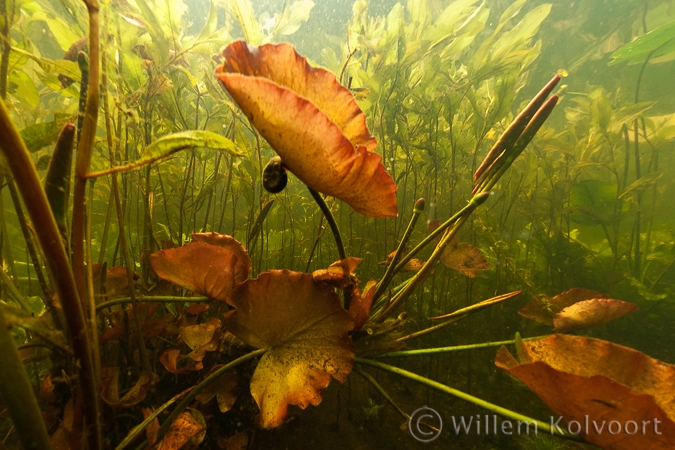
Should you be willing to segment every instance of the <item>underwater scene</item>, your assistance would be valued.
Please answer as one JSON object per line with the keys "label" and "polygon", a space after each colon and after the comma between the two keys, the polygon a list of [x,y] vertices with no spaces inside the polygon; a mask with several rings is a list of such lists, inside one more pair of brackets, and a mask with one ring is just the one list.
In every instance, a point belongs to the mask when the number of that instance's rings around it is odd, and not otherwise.
{"label": "underwater scene", "polygon": [[0,0],[0,450],[247,449],[661,450],[675,446],[675,0]]}

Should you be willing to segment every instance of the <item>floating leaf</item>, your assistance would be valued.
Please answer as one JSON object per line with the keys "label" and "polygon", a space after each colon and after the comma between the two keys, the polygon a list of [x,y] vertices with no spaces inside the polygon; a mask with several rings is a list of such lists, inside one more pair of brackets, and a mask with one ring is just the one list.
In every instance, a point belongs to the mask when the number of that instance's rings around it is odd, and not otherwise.
{"label": "floating leaf", "polygon": [[169,428],[166,434],[159,445],[158,450],[179,450],[193,438],[206,428],[196,420],[190,412],[183,412],[174,421]]}
{"label": "floating leaf", "polygon": [[217,77],[254,126],[278,153],[286,167],[312,189],[343,200],[358,212],[370,217],[391,217],[397,215],[395,184],[381,163],[381,157],[373,152],[377,143],[366,127],[365,118],[349,90],[340,84],[334,75],[321,68],[314,68],[288,44],[252,46],[243,41],[237,41],[223,50],[224,64],[215,71]]}
{"label": "floating leaf", "polygon": [[468,277],[474,278],[479,270],[484,270],[488,268],[487,262],[479,249],[472,245],[467,243],[459,242],[451,242],[445,249],[439,260],[448,267],[459,272]]}
{"label": "floating leaf", "polygon": [[618,300],[602,298],[594,298],[596,299],[585,300],[565,308],[553,318],[554,331],[557,333],[565,333],[571,331],[588,328],[610,322],[638,309],[636,305],[632,303]]}
{"label": "floating leaf", "polygon": [[355,282],[355,277],[351,274],[361,262],[362,258],[349,257],[333,263],[326,269],[320,269],[313,272],[312,276],[315,281],[321,281],[343,290]]}
{"label": "floating leaf", "polygon": [[574,288],[551,298],[541,297],[543,298],[535,298],[519,311],[520,315],[543,324],[553,326],[553,320],[554,316],[564,309],[574,304],[585,300],[606,298],[606,295],[590,290],[578,288]]}
{"label": "floating leaf", "polygon": [[262,273],[258,278],[238,284],[228,302],[236,308],[225,316],[225,323],[229,331],[248,344],[258,348],[270,349],[260,360],[251,380],[251,392],[260,409],[258,421],[265,428],[272,428],[281,424],[286,416],[289,403],[305,409],[309,404],[318,405],[322,400],[321,389],[328,386],[331,377],[343,382],[351,370],[354,356],[352,343],[347,334],[354,326],[348,313],[341,308],[339,299],[331,287],[315,282],[310,274],[281,270]]}
{"label": "floating leaf", "polygon": [[181,247],[159,251],[150,256],[151,265],[158,276],[191,291],[200,293],[211,298],[222,301],[226,300],[235,285],[245,280],[249,277],[251,269],[251,262],[247,252],[241,244],[232,237],[212,232],[201,234],[192,234],[194,241]]}
{"label": "floating leaf", "polygon": [[144,400],[150,387],[150,377],[144,370],[134,385],[125,394],[121,399],[119,396],[120,391],[119,384],[120,367],[101,367],[101,398],[109,405],[114,407],[125,408],[131,407]]}
{"label": "floating leaf", "polygon": [[[522,347],[531,362],[519,364],[503,346],[496,358],[496,365],[522,381],[531,389],[558,415],[567,423],[570,431],[578,432],[586,440],[605,449],[620,450],[647,449],[653,450],[670,449],[675,441],[675,403],[673,399],[672,381],[675,377],[675,367],[649,357],[635,350],[597,339],[567,335],[554,335],[542,339],[522,342]],[[568,428],[560,423],[562,429]]]}

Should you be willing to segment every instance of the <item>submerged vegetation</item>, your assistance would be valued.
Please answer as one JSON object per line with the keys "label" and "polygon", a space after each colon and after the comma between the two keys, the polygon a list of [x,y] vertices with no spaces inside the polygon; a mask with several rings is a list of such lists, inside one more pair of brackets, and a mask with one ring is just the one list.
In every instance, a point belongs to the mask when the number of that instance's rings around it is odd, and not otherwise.
{"label": "submerged vegetation", "polygon": [[[669,396],[674,367],[640,352],[671,361],[668,343],[675,284],[672,189],[675,98],[658,76],[671,70],[675,47],[673,1],[611,0],[601,12],[587,2],[470,0],[393,2],[388,6],[355,0],[339,30],[311,21],[324,6],[301,0],[261,7],[248,0],[98,2],[94,0],[0,0],[0,149],[2,153],[0,315],[0,448],[262,448],[310,446],[330,431],[348,431],[335,446],[368,445],[368,432],[382,430],[377,445],[406,448],[416,443],[410,413],[427,404],[435,407],[443,418],[487,414],[534,423],[546,436],[453,434],[448,424],[438,438],[445,445],[515,448],[582,448],[584,440],[604,448],[667,448],[675,437],[675,406]],[[586,416],[622,424],[619,435],[578,430],[573,425]],[[659,420],[661,432],[632,433],[629,425]],[[555,428],[548,419],[552,411],[569,425]],[[437,425],[422,422],[425,435],[440,431]]]}

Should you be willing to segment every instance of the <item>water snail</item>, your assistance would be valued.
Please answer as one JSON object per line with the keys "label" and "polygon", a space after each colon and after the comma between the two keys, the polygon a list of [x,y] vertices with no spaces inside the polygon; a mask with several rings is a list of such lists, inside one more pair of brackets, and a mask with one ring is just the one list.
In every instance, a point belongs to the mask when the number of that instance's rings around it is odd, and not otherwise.
{"label": "water snail", "polygon": [[284,166],[280,157],[276,156],[269,160],[263,171],[263,186],[269,193],[279,193],[286,187],[288,179],[285,166]]}

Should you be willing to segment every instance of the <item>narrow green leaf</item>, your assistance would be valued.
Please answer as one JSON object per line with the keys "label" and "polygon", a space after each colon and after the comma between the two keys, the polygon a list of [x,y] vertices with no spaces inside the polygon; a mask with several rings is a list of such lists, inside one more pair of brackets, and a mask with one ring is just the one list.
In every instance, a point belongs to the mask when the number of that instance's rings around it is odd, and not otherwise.
{"label": "narrow green leaf", "polygon": [[631,64],[636,64],[644,62],[647,57],[650,56],[654,58],[662,56],[675,51],[675,20],[653,30],[633,41],[624,45],[615,51],[611,56],[612,59],[609,64],[612,65],[624,62]]}
{"label": "narrow green leaf", "polygon": [[140,159],[127,165],[115,167],[104,171],[89,174],[87,178],[93,178],[115,173],[138,169],[151,164],[169,156],[179,151],[192,148],[204,148],[221,151],[225,151],[234,156],[244,156],[232,141],[215,133],[207,131],[185,131],[162,137],[151,144],[145,149],[144,153]]}
{"label": "narrow green leaf", "polygon": [[659,172],[652,172],[634,181],[631,185],[627,187],[624,191],[618,198],[622,198],[627,195],[635,191],[640,191],[651,185],[655,182],[662,177],[663,173]]}
{"label": "narrow green leaf", "polygon": [[33,125],[29,125],[20,132],[22,138],[30,152],[35,152],[53,143],[59,135],[63,126],[68,122],[69,122],[70,116],[66,115],[56,115],[54,121],[38,123]]}
{"label": "narrow green leaf", "polygon": [[296,32],[300,27],[304,23],[309,19],[310,12],[315,5],[311,0],[299,0],[292,3],[289,7],[285,7],[281,17],[275,30],[275,34],[287,36]]}
{"label": "narrow green leaf", "polygon": [[210,36],[216,31],[217,23],[217,11],[213,1],[210,1],[210,7],[209,14],[207,18],[206,22],[197,40],[198,41],[205,40]]}
{"label": "narrow green leaf", "polygon": [[246,41],[252,45],[258,45],[262,43],[263,36],[259,25],[255,17],[253,9],[250,0],[233,0],[229,2],[229,6],[233,15],[239,24],[243,32]]}
{"label": "narrow green leaf", "polygon": [[263,207],[256,220],[249,234],[246,246],[251,252],[255,246],[255,240],[257,236],[261,229],[263,223],[266,217],[274,203],[275,199],[270,199]]}

